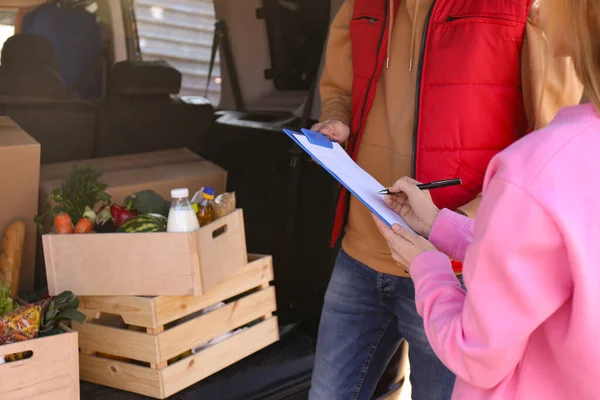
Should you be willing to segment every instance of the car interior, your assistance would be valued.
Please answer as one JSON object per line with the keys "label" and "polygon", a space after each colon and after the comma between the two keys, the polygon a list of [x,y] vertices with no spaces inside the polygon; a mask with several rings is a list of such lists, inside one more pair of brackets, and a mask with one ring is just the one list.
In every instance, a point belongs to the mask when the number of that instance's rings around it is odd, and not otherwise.
{"label": "car interior", "polygon": [[[114,0],[78,1],[0,0],[0,22],[11,27],[0,53],[0,115],[9,116],[41,144],[41,164],[47,164],[186,147],[228,171],[228,191],[235,191],[239,207],[244,209],[248,252],[273,255],[282,341],[185,391],[180,398],[306,399],[321,307],[337,250],[329,247],[330,226],[339,185],[280,130],[308,127],[319,119],[320,105],[318,85],[329,24],[343,1],[302,0]],[[131,399],[142,398],[82,383],[82,399]],[[183,45],[202,44],[204,60],[196,64],[166,46],[173,41]],[[168,61],[159,52],[143,51],[144,42],[160,35]],[[211,20],[210,30],[194,24],[193,15]],[[35,272],[38,289],[45,285],[43,267]],[[394,376],[378,390],[381,396],[389,395]],[[177,35],[173,24],[187,27],[190,35]],[[153,15],[173,19],[160,25],[152,21]]]}

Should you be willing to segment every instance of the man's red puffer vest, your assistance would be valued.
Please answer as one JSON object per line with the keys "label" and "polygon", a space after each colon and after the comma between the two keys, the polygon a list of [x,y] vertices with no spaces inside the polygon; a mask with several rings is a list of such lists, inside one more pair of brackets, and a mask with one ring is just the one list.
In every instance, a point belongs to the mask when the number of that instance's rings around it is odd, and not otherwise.
{"label": "man's red puffer vest", "polygon": [[[531,0],[436,0],[428,13],[422,44],[419,63],[412,68],[417,68],[417,89],[415,95],[415,127],[413,143],[413,177],[419,181],[426,182],[457,177],[463,179],[463,185],[431,191],[437,207],[455,209],[471,201],[481,190],[487,165],[493,156],[527,133],[528,129],[521,87],[521,49]],[[353,81],[351,134],[347,150],[352,157],[356,159],[365,123],[374,99],[377,82],[386,63],[390,7],[388,0],[355,0],[350,32],[352,45],[354,77]],[[337,242],[346,222],[349,200],[348,192],[342,188],[336,211],[332,244]],[[394,10],[398,10],[399,1],[395,0]]]}

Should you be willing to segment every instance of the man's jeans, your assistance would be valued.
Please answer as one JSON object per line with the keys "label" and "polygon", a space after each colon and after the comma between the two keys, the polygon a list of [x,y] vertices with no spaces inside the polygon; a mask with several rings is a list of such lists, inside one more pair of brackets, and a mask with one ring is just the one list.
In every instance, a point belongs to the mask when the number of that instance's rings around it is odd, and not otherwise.
{"label": "man's jeans", "polygon": [[412,400],[445,400],[451,398],[455,377],[439,360],[433,351],[425,335],[422,318],[416,312],[414,286],[410,278],[405,278],[379,273],[353,259],[342,250],[338,256],[327,292],[319,329],[316,358],[310,394],[310,400],[367,400],[372,398],[378,382],[392,356],[399,347],[403,338],[409,342],[409,357],[411,368]]}

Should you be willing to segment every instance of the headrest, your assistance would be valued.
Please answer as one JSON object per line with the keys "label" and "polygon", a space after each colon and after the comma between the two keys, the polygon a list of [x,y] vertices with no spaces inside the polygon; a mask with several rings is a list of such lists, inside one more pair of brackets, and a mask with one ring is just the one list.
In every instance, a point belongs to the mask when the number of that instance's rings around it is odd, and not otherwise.
{"label": "headrest", "polygon": [[33,66],[38,67],[42,66],[51,68],[56,71],[60,71],[59,63],[54,49],[50,41],[43,36],[35,34],[18,34],[7,39],[3,46],[0,57],[0,65],[12,67]]}
{"label": "headrest", "polygon": [[16,67],[0,65],[0,96],[25,97],[44,99],[63,100],[66,96],[66,90],[64,82],[57,72],[50,68],[46,67]]}
{"label": "headrest", "polygon": [[124,61],[115,64],[110,77],[110,90],[109,92],[111,96],[126,95],[165,95],[178,94],[181,88],[182,76],[180,72],[164,61]]}

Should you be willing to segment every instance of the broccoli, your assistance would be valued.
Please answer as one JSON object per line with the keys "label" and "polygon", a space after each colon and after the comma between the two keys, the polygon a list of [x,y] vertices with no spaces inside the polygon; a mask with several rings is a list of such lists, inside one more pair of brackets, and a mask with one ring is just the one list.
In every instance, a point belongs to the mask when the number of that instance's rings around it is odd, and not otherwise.
{"label": "broccoli", "polygon": [[151,190],[145,190],[136,193],[126,198],[124,204],[128,206],[130,209],[134,209],[143,214],[159,214],[167,217],[170,209],[170,203],[157,193]]}

